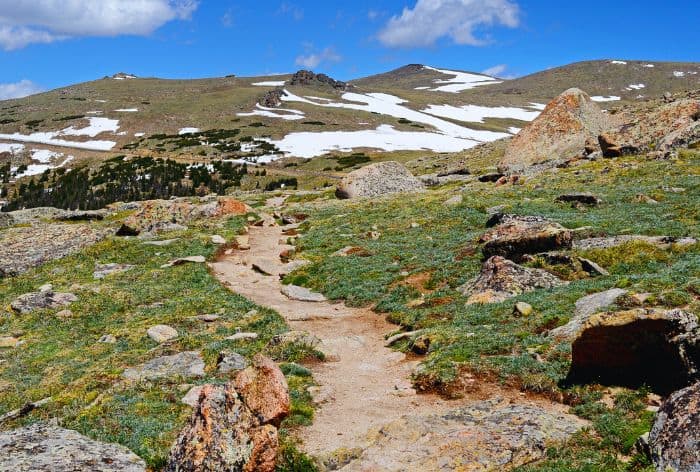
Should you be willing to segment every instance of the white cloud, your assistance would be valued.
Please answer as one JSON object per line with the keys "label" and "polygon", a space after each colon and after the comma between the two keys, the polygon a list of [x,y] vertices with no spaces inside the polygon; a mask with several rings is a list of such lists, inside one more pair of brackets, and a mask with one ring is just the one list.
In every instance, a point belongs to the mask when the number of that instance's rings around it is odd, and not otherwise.
{"label": "white cloud", "polygon": [[31,81],[27,80],[23,80],[15,83],[10,83],[0,84],[0,100],[5,100],[24,97],[42,92],[43,89]]}
{"label": "white cloud", "polygon": [[513,28],[519,26],[519,6],[511,0],[418,0],[413,9],[405,8],[400,16],[393,16],[379,35],[379,40],[385,45],[391,47],[422,47],[434,45],[440,38],[447,37],[452,39],[456,44],[477,46],[487,44],[487,40],[477,37],[474,32],[486,26],[501,25]]}
{"label": "white cloud", "polygon": [[306,55],[301,55],[297,57],[295,63],[299,66],[311,69],[315,68],[324,62],[339,62],[342,58],[335,50],[333,47],[326,47],[323,51],[316,53],[310,53]]}
{"label": "white cloud", "polygon": [[0,47],[9,50],[21,48],[33,43],[47,43],[71,37],[89,36],[148,35],[166,23],[178,19],[188,19],[198,6],[199,0],[9,0],[0,0]]}
{"label": "white cloud", "polygon": [[482,74],[487,75],[493,77],[501,77],[501,73],[502,75],[507,69],[507,65],[503,64],[499,65],[496,65],[487,69],[483,71],[482,70]]}

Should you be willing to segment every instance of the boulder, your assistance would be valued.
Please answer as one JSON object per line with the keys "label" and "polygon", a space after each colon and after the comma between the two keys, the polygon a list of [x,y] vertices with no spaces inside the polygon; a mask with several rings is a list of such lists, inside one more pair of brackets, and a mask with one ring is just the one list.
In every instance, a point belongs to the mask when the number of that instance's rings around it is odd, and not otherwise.
{"label": "boulder", "polygon": [[571,248],[573,240],[573,232],[557,223],[541,217],[533,216],[495,215],[490,218],[487,225],[492,225],[497,222],[497,226],[486,233],[478,241],[485,244],[482,250],[485,257],[500,256],[508,258],[518,262],[522,260],[524,255]]}
{"label": "boulder", "polygon": [[639,150],[637,147],[630,145],[625,145],[618,142],[612,134],[608,133],[603,133],[598,138],[599,144],[602,151],[603,157],[610,158],[620,157],[624,155],[638,154]]}
{"label": "boulder", "polygon": [[228,350],[226,350],[219,353],[217,368],[220,373],[225,373],[236,372],[248,368],[248,362],[246,358],[236,352]]}
{"label": "boulder", "polygon": [[566,91],[549,103],[541,115],[519,132],[509,143],[498,168],[511,172],[520,172],[531,166],[544,164],[545,167],[552,167],[583,154],[588,140],[597,138],[600,134],[613,126],[611,120],[587,94],[575,87]]}
{"label": "boulder", "polygon": [[524,293],[539,289],[549,289],[566,284],[555,276],[543,270],[524,267],[502,257],[494,256],[487,260],[483,265],[479,275],[459,289],[462,294],[469,297],[468,303],[497,303]]}
{"label": "boulder", "polygon": [[649,435],[649,444],[652,460],[658,472],[676,471],[681,472],[696,472],[700,470],[700,382],[676,392],[666,399],[657,413],[652,429]]}
{"label": "boulder", "polygon": [[141,381],[146,380],[170,379],[179,377],[186,378],[204,377],[205,373],[205,364],[200,352],[189,351],[173,355],[160,357],[153,359],[138,367],[131,368],[127,369],[123,372],[122,377],[129,380]]}
{"label": "boulder", "polygon": [[238,374],[235,380],[224,386],[206,385],[201,388],[194,412],[171,449],[165,472],[209,471],[271,472],[275,470],[278,447],[278,426],[289,413],[290,401],[286,381],[281,371],[271,360],[259,355],[253,359],[253,365]]}
{"label": "boulder", "polygon": [[6,471],[59,472],[91,471],[100,472],[146,472],[146,466],[144,461],[123,446],[95,441],[84,436],[75,431],[40,423],[18,429],[0,432],[0,470]]}
{"label": "boulder", "polygon": [[223,197],[218,199],[217,203],[216,210],[213,216],[217,217],[226,216],[242,216],[252,211],[251,207],[241,201],[228,197]]}
{"label": "boulder", "polygon": [[583,297],[576,301],[574,314],[571,319],[567,324],[551,330],[548,335],[555,339],[572,341],[592,315],[600,312],[615,303],[618,298],[629,293],[625,290],[615,288],[605,291],[596,293]]}
{"label": "boulder", "polygon": [[160,344],[174,339],[178,337],[178,332],[173,328],[169,326],[165,325],[157,325],[152,327],[147,330],[147,335],[154,341]]}
{"label": "boulder", "polygon": [[398,162],[389,161],[372,164],[352,172],[347,175],[337,187],[336,196],[343,199],[354,198],[373,197],[402,192],[412,192],[422,190],[425,186],[409,172],[407,168]]}
{"label": "boulder", "polygon": [[692,381],[698,378],[700,362],[700,330],[696,315],[681,310],[647,309],[640,308],[626,311],[599,313],[588,318],[583,324],[572,345],[572,362],[567,381],[571,383],[585,383],[594,382],[609,385],[618,385],[636,388],[646,384],[658,393],[664,394],[686,386]]}
{"label": "boulder", "polygon": [[369,444],[361,454],[354,454],[342,470],[346,472],[383,471],[446,471],[471,470],[475,471],[510,470],[544,458],[548,445],[565,440],[584,427],[586,423],[574,416],[549,410],[530,404],[513,404],[497,399],[468,404],[460,409],[441,414],[421,415],[409,414],[380,428],[369,436]]}
{"label": "boulder", "polygon": [[52,285],[48,284],[41,287],[39,291],[21,295],[11,303],[11,308],[15,311],[21,314],[27,314],[40,309],[53,309],[69,305],[78,299],[73,293],[54,293]]}
{"label": "boulder", "polygon": [[323,302],[327,299],[321,294],[313,292],[306,288],[293,285],[284,285],[281,290],[281,293],[291,300],[307,302]]}

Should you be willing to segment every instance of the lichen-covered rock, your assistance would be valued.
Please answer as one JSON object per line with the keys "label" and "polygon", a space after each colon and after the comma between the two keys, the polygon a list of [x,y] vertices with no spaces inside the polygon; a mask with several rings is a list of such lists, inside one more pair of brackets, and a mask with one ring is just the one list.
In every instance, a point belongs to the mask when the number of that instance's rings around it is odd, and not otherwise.
{"label": "lichen-covered rock", "polygon": [[289,396],[284,375],[271,360],[258,355],[254,358],[253,366],[239,373],[235,380],[224,386],[205,385],[201,389],[195,410],[170,451],[166,472],[274,472],[278,450],[278,425],[289,413]]}
{"label": "lichen-covered rock", "polygon": [[352,198],[375,197],[394,193],[418,191],[424,189],[424,185],[408,171],[406,167],[397,162],[389,161],[369,165],[348,174],[337,187],[336,194],[339,198]]}
{"label": "lichen-covered rock", "polygon": [[686,386],[698,378],[700,362],[700,330],[697,317],[693,314],[682,310],[646,309],[639,308],[625,311],[601,313],[589,317],[582,326],[572,345],[572,362],[568,378],[571,383],[595,382],[604,384],[637,387],[647,385],[659,393],[667,393]]}
{"label": "lichen-covered rock", "polygon": [[534,216],[496,215],[489,219],[488,225],[499,222],[496,226],[481,237],[479,242],[485,243],[482,251],[485,257],[500,256],[519,262],[523,255],[570,248],[573,240],[573,232],[557,223],[541,217]]}
{"label": "lichen-covered rock", "polygon": [[700,382],[672,394],[662,405],[656,416],[654,424],[649,437],[649,447],[654,464],[658,472],[700,472]]}
{"label": "lichen-covered rock", "polygon": [[586,425],[586,423],[572,415],[556,413],[528,404],[511,404],[495,400],[474,403],[443,415],[415,416],[406,416],[383,427],[370,437],[370,444],[359,457],[340,469],[345,472],[351,472],[389,470],[393,471],[406,470],[416,471],[509,470],[544,458],[547,443],[565,440]]}
{"label": "lichen-covered rock", "polygon": [[545,164],[552,167],[562,162],[583,154],[588,140],[595,139],[602,133],[613,126],[611,120],[588,95],[579,89],[574,88],[566,91],[549,103],[540,116],[522,130],[510,141],[499,167],[510,172],[521,172],[534,165]]}
{"label": "lichen-covered rock", "polygon": [[83,471],[106,472],[146,472],[146,466],[144,461],[123,446],[94,441],[74,431],[44,424],[38,423],[33,425],[14,430],[0,432],[0,470],[16,472],[70,472]]}
{"label": "lichen-covered rock", "polygon": [[595,314],[615,303],[616,300],[623,295],[627,294],[626,290],[614,288],[606,291],[596,293],[583,297],[576,301],[574,314],[567,324],[551,330],[549,336],[555,339],[571,341],[579,333],[583,326],[590,317]]}
{"label": "lichen-covered rock", "polygon": [[460,288],[460,292],[469,298],[468,303],[497,303],[524,293],[539,289],[549,289],[566,284],[555,276],[543,270],[524,267],[502,257],[494,256],[487,260],[483,265],[480,273],[477,277]]}
{"label": "lichen-covered rock", "polygon": [[11,308],[15,311],[21,314],[27,314],[40,309],[53,309],[69,305],[78,299],[73,293],[57,293],[53,291],[53,287],[49,284],[40,287],[39,291],[21,295],[11,303]]}
{"label": "lichen-covered rock", "polygon": [[190,351],[168,356],[164,356],[153,359],[140,366],[127,369],[123,372],[122,377],[131,380],[139,381],[148,380],[156,380],[164,378],[170,379],[180,377],[184,378],[203,377],[205,374],[205,365],[201,353]]}

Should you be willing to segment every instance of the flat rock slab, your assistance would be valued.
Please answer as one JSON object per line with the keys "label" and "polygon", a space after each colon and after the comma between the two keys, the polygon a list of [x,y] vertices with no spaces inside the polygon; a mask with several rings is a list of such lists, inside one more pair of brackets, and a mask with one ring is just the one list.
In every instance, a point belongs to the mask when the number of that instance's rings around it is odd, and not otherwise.
{"label": "flat rock slab", "polygon": [[203,256],[190,256],[182,258],[176,259],[160,267],[162,268],[166,268],[178,266],[191,263],[202,264],[206,262],[206,258]]}
{"label": "flat rock slab", "polygon": [[[427,471],[492,470],[508,470],[541,459],[546,451],[546,445],[551,442],[564,440],[587,424],[575,416],[548,411],[540,407],[532,405],[502,403],[495,399],[476,403],[443,415],[415,416],[406,416],[382,428],[370,438],[370,444],[359,458],[340,470],[348,472],[356,472],[372,470],[423,470]],[[466,463],[472,466],[465,470]]]}
{"label": "flat rock slab", "polygon": [[122,375],[125,379],[138,381],[147,380],[156,380],[166,378],[178,378],[176,377],[188,378],[203,377],[205,374],[205,364],[200,352],[189,351],[169,356],[159,357],[151,360],[140,366],[132,368],[126,369]]}
{"label": "flat rock slab", "polygon": [[323,302],[327,300],[322,294],[317,293],[313,292],[306,288],[293,285],[284,285],[281,289],[281,293],[288,298],[292,300],[307,302]]}
{"label": "flat rock slab", "polygon": [[11,303],[11,308],[15,311],[21,314],[27,314],[39,309],[54,309],[69,305],[78,299],[73,293],[55,293],[51,284],[40,287],[39,291],[21,295]]}
{"label": "flat rock slab", "polygon": [[110,264],[96,264],[95,270],[93,273],[93,278],[98,280],[103,279],[108,276],[114,274],[127,272],[135,267],[128,264],[108,263]]}
{"label": "flat rock slab", "polygon": [[693,238],[678,238],[663,236],[627,235],[619,235],[619,236],[592,238],[578,240],[573,242],[573,248],[580,250],[603,249],[615,247],[632,242],[641,242],[664,248],[670,247],[672,245],[687,246],[692,245],[697,243],[697,239]]}
{"label": "flat rock slab", "polygon": [[602,311],[608,307],[614,304],[619,297],[629,293],[625,290],[615,288],[610,290],[596,293],[580,298],[575,304],[575,311],[573,316],[567,324],[554,329],[550,331],[549,336],[556,339],[569,340],[573,340],[588,319],[593,315]]}
{"label": "flat rock slab", "polygon": [[106,472],[146,472],[146,466],[144,461],[123,446],[94,441],[74,431],[44,424],[35,424],[30,426],[10,431],[0,432],[0,470],[16,472],[70,472],[83,471]]}
{"label": "flat rock slab", "polygon": [[152,327],[147,330],[147,335],[154,341],[158,343],[163,343],[174,339],[178,337],[178,332],[173,328],[169,326],[165,325],[157,325]]}

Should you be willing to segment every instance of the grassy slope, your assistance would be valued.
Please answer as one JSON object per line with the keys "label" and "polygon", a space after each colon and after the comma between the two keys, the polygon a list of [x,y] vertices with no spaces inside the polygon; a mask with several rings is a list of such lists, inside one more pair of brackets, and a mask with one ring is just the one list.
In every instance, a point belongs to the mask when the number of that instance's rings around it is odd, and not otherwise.
{"label": "grassy slope", "polygon": [[[193,383],[223,383],[227,378],[216,371],[217,355],[223,348],[233,349],[247,357],[264,350],[272,335],[287,331],[285,323],[277,313],[256,306],[223,288],[208,272],[205,265],[187,265],[166,269],[159,267],[174,258],[192,255],[212,256],[217,248],[209,242],[211,233],[231,237],[243,227],[244,218],[235,218],[219,228],[204,224],[185,231],[162,236],[180,238],[178,242],[166,247],[147,246],[137,239],[110,239],[73,256],[46,265],[16,278],[0,281],[0,306],[7,307],[0,319],[0,333],[19,336],[26,344],[16,349],[0,351],[0,414],[51,395],[54,401],[18,421],[1,425],[7,428],[56,417],[62,426],[74,429],[95,439],[123,444],[145,459],[151,467],[163,466],[171,443],[192,411],[178,400],[188,391],[180,386],[193,380],[176,379],[130,384],[121,382],[120,375],[126,367],[135,366],[154,357],[189,350],[201,350],[205,358],[207,376]],[[57,310],[45,310],[22,316],[9,312],[9,304],[16,296],[36,289],[46,282],[53,283],[56,291],[73,291],[80,299],[70,307],[74,315],[70,320],[55,317]],[[312,383],[308,370],[285,366],[292,392],[293,411],[284,428],[310,421],[313,414],[305,388]],[[176,328],[181,337],[166,345],[159,346],[146,336],[146,329],[157,324],[167,324]],[[91,276],[97,262],[102,263],[117,262],[137,265],[135,269],[97,281]],[[261,333],[258,341],[243,343],[223,340],[238,329]],[[280,361],[294,361],[305,355],[303,350],[271,353]],[[193,320],[192,316],[220,312],[222,320],[209,324]],[[117,344],[101,344],[96,341],[105,333],[117,336]],[[289,445],[284,455],[290,460],[301,460]]]}
{"label": "grassy slope", "polygon": [[[591,225],[593,234],[699,235],[700,231],[700,206],[688,203],[700,201],[700,154],[687,152],[676,161],[651,161],[641,157],[605,160],[534,177],[521,186],[501,187],[478,183],[469,184],[462,192],[454,185],[421,194],[385,199],[374,203],[330,201],[305,208],[312,214],[301,242],[302,254],[316,263],[290,276],[289,281],[300,283],[356,305],[376,304],[378,310],[406,329],[426,329],[432,343],[417,382],[420,386],[450,392],[453,381],[466,371],[530,391],[565,399],[578,408],[576,412],[594,421],[595,433],[581,435],[566,448],[552,451],[551,462],[541,465],[544,470],[624,470],[623,464],[614,457],[628,453],[639,432],[649,427],[650,415],[642,411],[633,391],[622,396],[614,410],[599,404],[600,392],[596,387],[562,390],[558,384],[568,374],[570,344],[552,345],[541,333],[546,329],[565,323],[572,314],[575,301],[583,295],[617,286],[654,294],[648,304],[666,306],[689,306],[690,311],[700,311],[700,246],[665,251],[643,244],[628,244],[615,249],[580,252],[610,270],[611,276],[592,279],[560,271],[560,275],[572,280],[570,285],[551,291],[536,291],[500,304],[465,306],[465,298],[454,290],[478,273],[482,257],[474,241],[485,231],[486,209],[502,204],[509,213],[544,215],[572,228]],[[593,192],[606,202],[599,207],[581,210],[553,202],[559,194],[584,190]],[[367,257],[330,257],[332,253],[345,246],[363,246],[371,255]],[[523,319],[512,316],[514,302],[523,300],[535,307],[535,314]],[[658,199],[659,205],[636,203],[635,195],[642,193]],[[453,208],[441,203],[456,193],[462,194],[464,202]],[[383,235],[376,241],[365,236],[374,227]],[[687,189],[682,193],[665,192],[660,185]],[[425,303],[417,307],[412,303],[423,298]],[[588,460],[592,461],[587,469],[582,465]],[[536,353],[545,360],[538,363]]]}

